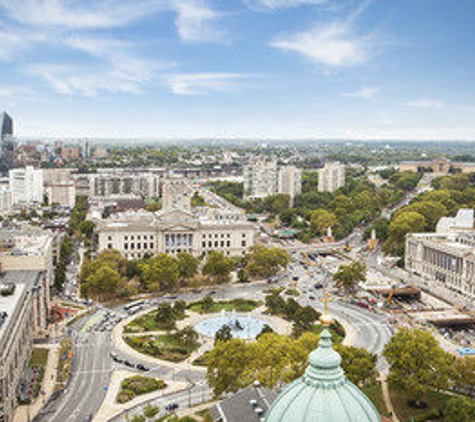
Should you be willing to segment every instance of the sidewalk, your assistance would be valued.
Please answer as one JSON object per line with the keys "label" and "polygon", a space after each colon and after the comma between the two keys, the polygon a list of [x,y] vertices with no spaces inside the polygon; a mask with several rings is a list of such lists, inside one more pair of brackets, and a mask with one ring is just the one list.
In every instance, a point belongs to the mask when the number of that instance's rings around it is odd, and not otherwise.
{"label": "sidewalk", "polygon": [[392,415],[391,420],[394,422],[400,422],[395,412],[391,401],[387,380],[385,374],[380,374],[381,387],[384,401],[386,405],[388,413]]}
{"label": "sidewalk", "polygon": [[95,422],[101,422],[109,420],[129,409],[131,409],[140,404],[186,388],[188,384],[185,382],[166,380],[167,388],[142,395],[141,395],[125,403],[116,403],[116,397],[120,389],[121,382],[126,378],[137,375],[136,373],[125,370],[117,370],[112,373],[111,379],[106,396],[94,419]]}
{"label": "sidewalk", "polygon": [[56,383],[56,373],[59,357],[59,344],[55,344],[51,345],[41,345],[42,348],[48,348],[49,350],[47,362],[45,367],[45,371],[41,389],[44,394],[40,393],[33,403],[29,405],[24,405],[17,407],[14,417],[14,422],[25,422],[29,420],[28,415],[29,414],[31,420],[38,415],[44,405],[50,397],[54,390]]}

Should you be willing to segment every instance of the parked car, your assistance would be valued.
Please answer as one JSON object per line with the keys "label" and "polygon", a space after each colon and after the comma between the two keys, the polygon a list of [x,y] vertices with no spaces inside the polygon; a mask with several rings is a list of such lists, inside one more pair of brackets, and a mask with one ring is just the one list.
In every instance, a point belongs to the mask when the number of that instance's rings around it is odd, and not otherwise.
{"label": "parked car", "polygon": [[174,410],[178,409],[179,405],[176,403],[171,403],[167,405],[166,405],[165,409],[170,412]]}
{"label": "parked car", "polygon": [[148,371],[150,370],[149,367],[146,366],[140,363],[136,365],[136,368],[143,371]]}
{"label": "parked car", "polygon": [[123,362],[123,364],[129,367],[135,367],[135,365],[131,362],[125,359]]}

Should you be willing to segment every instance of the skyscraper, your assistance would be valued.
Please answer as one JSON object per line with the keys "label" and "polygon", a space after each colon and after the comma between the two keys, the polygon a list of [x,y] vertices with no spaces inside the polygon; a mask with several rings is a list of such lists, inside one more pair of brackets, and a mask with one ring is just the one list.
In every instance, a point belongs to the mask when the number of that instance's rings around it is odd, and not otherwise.
{"label": "skyscraper", "polygon": [[12,136],[13,138],[13,121],[11,117],[4,111],[0,116],[0,173],[4,172],[10,168],[13,158],[14,146]]}

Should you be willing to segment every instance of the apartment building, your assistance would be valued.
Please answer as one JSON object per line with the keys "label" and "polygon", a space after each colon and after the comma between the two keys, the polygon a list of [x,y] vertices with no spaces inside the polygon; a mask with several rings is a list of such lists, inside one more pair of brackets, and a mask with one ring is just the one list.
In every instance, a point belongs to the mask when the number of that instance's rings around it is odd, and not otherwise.
{"label": "apartment building", "polygon": [[13,169],[9,171],[9,188],[11,196],[12,205],[21,204],[43,203],[44,199],[43,178],[43,173],[42,169],[36,169],[30,166],[22,168]]}
{"label": "apartment building", "polygon": [[345,184],[346,166],[338,162],[329,162],[325,163],[324,167],[318,170],[318,192],[333,192],[338,189],[344,186]]}

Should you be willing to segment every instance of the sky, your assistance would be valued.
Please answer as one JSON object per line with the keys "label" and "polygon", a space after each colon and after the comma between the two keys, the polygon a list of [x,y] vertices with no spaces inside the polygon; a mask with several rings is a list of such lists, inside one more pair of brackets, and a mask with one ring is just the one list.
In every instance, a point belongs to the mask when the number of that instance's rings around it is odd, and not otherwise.
{"label": "sky", "polygon": [[475,0],[55,0],[0,0],[0,111],[5,110],[15,119],[17,137],[84,137],[173,139],[178,138],[329,139],[475,140]]}

